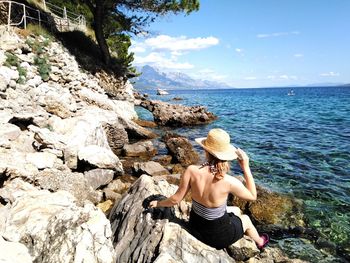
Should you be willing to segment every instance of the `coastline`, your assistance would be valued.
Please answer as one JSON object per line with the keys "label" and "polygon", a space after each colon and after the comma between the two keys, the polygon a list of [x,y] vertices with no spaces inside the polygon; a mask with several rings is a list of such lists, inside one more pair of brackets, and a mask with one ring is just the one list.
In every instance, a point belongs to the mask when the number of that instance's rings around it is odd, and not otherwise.
{"label": "coastline", "polygon": [[[108,211],[113,208],[118,209],[118,202],[125,201],[129,193],[136,188],[133,183],[137,181],[135,177],[129,178],[125,176],[126,168],[141,174],[147,173],[148,167],[142,166],[145,160],[154,158],[158,143],[151,144],[155,134],[152,130],[141,127],[132,120],[136,116],[130,82],[120,83],[120,92],[117,99],[108,97],[101,85],[102,81],[99,77],[81,70],[74,57],[58,42],[54,41],[43,49],[48,53],[53,70],[47,81],[42,79],[33,61],[35,55],[32,48],[25,43],[24,38],[12,33],[1,45],[5,46],[4,50],[16,54],[20,60],[19,64],[27,69],[24,85],[18,82],[21,76],[17,66],[1,66],[1,111],[0,172],[1,186],[0,190],[1,202],[0,208],[1,236],[5,238],[0,243],[0,247],[14,245],[20,248],[27,259],[21,262],[31,262],[31,259],[43,258],[49,261],[63,261],[62,254],[66,257],[98,258],[100,262],[112,262],[116,256],[110,222],[101,211]],[[169,175],[168,182],[177,182],[179,173],[173,171],[175,165],[182,162],[177,171],[186,166],[187,155],[177,159],[176,163],[163,170],[161,163],[165,165],[172,160],[162,154],[151,169],[163,175],[167,169]],[[180,145],[186,149],[191,149],[187,138],[174,139],[170,137],[175,145]],[[129,166],[123,164],[122,155],[129,153]],[[6,59],[5,51],[1,50],[0,58],[2,65]],[[114,85],[117,80],[105,73]],[[165,191],[173,191],[175,186],[171,184]],[[79,250],[73,251],[74,244],[79,244]],[[38,37],[38,43],[44,43],[45,39]],[[124,214],[129,212],[130,206],[125,208]],[[282,200],[289,203],[289,207],[293,207],[293,202]],[[278,197],[272,196],[271,201],[275,202]],[[60,244],[46,240],[59,240]],[[151,226],[157,223],[148,219]],[[281,227],[270,231],[281,231]],[[63,243],[68,244],[67,247],[59,245]],[[276,204],[271,204],[271,208],[275,208]],[[267,253],[265,258],[272,258]],[[140,187],[140,192],[146,190]]]}

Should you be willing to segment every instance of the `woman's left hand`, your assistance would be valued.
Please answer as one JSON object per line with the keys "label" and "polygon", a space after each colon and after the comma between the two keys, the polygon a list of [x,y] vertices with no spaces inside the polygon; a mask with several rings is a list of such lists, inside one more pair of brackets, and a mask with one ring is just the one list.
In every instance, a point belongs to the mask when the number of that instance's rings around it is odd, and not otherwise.
{"label": "woman's left hand", "polygon": [[153,208],[157,207],[158,203],[158,201],[154,200],[156,201],[151,201],[149,205],[149,208]]}

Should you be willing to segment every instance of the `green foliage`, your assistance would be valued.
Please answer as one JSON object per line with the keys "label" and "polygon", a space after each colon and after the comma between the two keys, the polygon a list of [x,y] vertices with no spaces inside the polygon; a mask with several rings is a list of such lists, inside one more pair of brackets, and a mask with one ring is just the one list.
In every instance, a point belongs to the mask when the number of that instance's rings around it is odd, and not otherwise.
{"label": "green foliage", "polygon": [[46,81],[49,79],[49,75],[51,71],[51,66],[48,62],[48,59],[46,55],[41,55],[43,56],[36,56],[34,60],[34,64],[37,66],[39,74],[40,74],[41,78],[45,81]]}
{"label": "green foliage", "polygon": [[6,57],[6,60],[4,64],[5,66],[10,67],[15,66],[16,68],[19,64],[19,61],[17,56],[14,54],[7,52],[5,53]]}
{"label": "green foliage", "polygon": [[20,84],[24,84],[26,80],[27,72],[26,68],[25,68],[21,66],[17,66],[17,69],[19,73],[19,78],[17,82]]}
{"label": "green foliage", "polygon": [[32,49],[33,53],[37,54],[36,55],[34,59],[34,65],[36,65],[39,73],[41,77],[45,82],[49,79],[49,75],[51,71],[51,66],[49,63],[48,57],[45,53],[45,47],[46,47],[50,44],[50,40],[48,39],[40,40],[37,38],[33,39],[29,38],[25,41]]}
{"label": "green foliage", "polygon": [[22,84],[24,84],[26,79],[27,74],[27,70],[23,67],[20,66],[20,62],[17,56],[14,54],[7,52],[5,53],[6,57],[6,60],[4,64],[5,66],[10,67],[16,67],[19,74],[19,78],[17,81],[17,83]]}
{"label": "green foliage", "polygon": [[136,34],[145,31],[145,28],[159,16],[165,15],[171,13],[177,14],[182,13],[188,14],[199,9],[199,0],[149,0],[145,1],[135,0],[107,0],[103,1],[99,0],[76,0],[88,6],[92,15],[94,15],[92,24],[94,28],[96,38],[98,41],[104,61],[108,63],[110,55],[109,53],[109,49],[113,52],[118,52],[117,59],[121,61],[123,67],[130,67],[130,64],[133,59],[133,54],[127,54],[125,48],[127,45],[127,41],[125,41],[125,34]]}
{"label": "green foliage", "polygon": [[134,59],[134,53],[128,53],[128,50],[131,45],[131,41],[129,36],[125,34],[116,34],[118,35],[110,36],[107,40],[107,42],[112,54],[115,58],[118,63],[120,63],[121,67],[122,68],[131,70],[131,64]]}

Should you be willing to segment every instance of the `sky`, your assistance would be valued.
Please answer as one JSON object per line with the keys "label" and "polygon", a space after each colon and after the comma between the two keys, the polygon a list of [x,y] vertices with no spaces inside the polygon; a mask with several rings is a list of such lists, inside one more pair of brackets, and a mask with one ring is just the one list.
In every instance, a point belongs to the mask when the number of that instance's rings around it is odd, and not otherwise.
{"label": "sky", "polygon": [[182,72],[196,79],[215,80],[239,88],[293,86],[300,86],[318,83],[350,83],[350,0],[200,0],[200,10],[187,15],[172,15],[159,18],[148,28],[149,32],[147,36],[132,37],[132,44],[130,51],[135,53],[133,66],[152,65],[165,72]]}

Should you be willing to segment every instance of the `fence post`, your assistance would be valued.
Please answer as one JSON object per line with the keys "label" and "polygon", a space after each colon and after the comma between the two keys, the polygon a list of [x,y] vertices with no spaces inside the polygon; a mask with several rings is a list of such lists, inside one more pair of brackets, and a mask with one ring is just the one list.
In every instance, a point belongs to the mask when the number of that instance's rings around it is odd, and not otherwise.
{"label": "fence post", "polygon": [[41,17],[40,12],[41,11],[37,10],[38,14],[39,26],[41,26]]}
{"label": "fence post", "polygon": [[23,13],[24,25],[24,29],[26,29],[26,24],[27,26],[26,19],[26,7],[27,6],[23,5]]}
{"label": "fence post", "polygon": [[66,19],[67,19],[67,11],[65,6],[64,5],[63,12],[63,18]]}
{"label": "fence post", "polygon": [[8,32],[10,30],[11,18],[11,2],[9,2],[9,6],[8,19]]}

